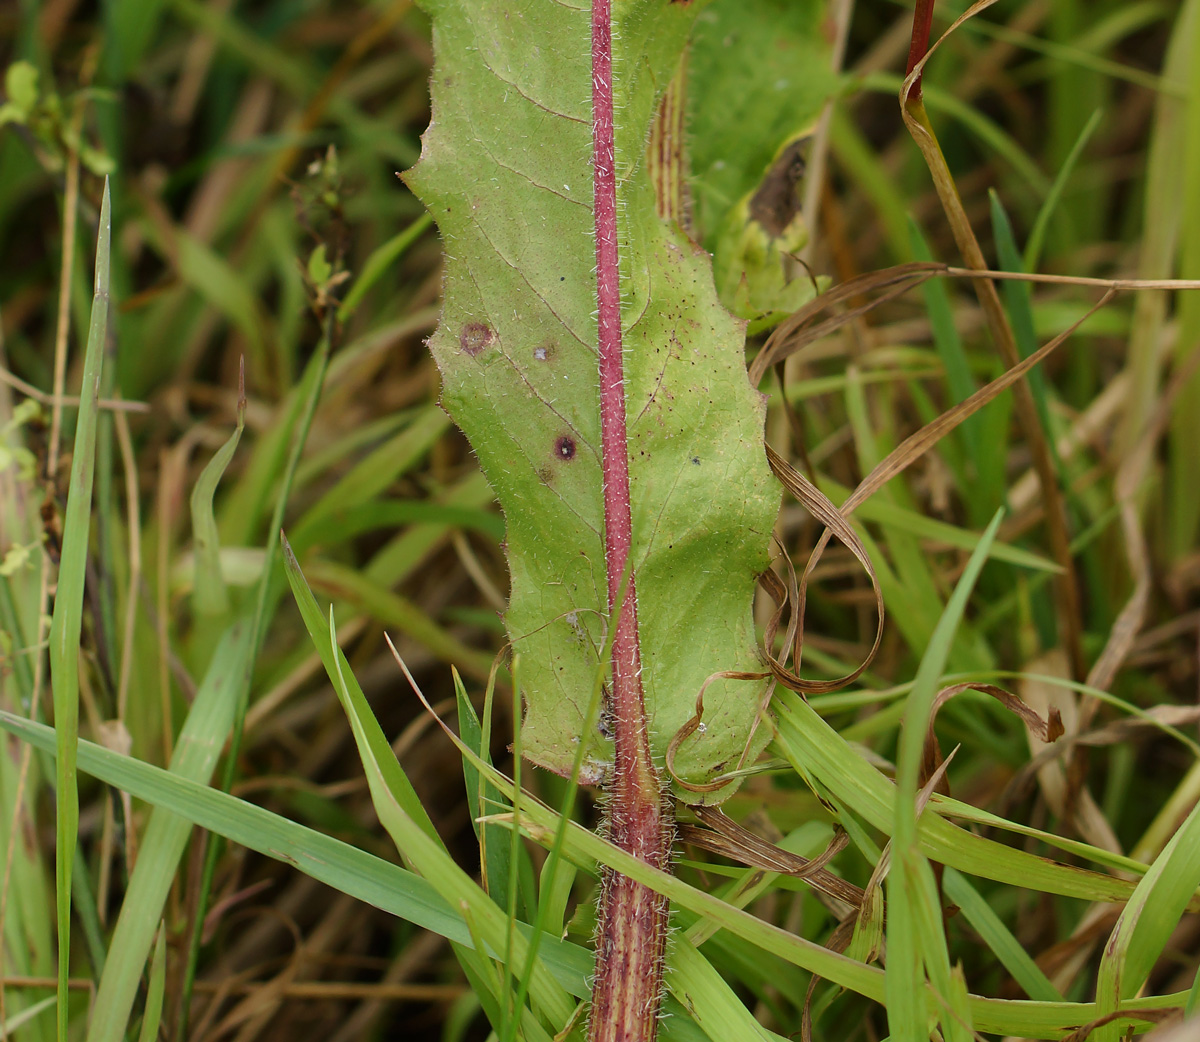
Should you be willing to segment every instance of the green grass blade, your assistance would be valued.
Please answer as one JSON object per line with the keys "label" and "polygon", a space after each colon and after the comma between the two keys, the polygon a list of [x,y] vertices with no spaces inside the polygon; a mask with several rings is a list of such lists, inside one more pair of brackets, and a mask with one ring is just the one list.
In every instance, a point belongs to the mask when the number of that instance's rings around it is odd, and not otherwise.
{"label": "green grass blade", "polygon": [[[865,501],[855,511],[855,520],[876,522],[885,529],[892,528],[930,542],[973,552],[980,542],[980,533],[927,516],[877,495]],[[1060,567],[1048,558],[1017,546],[995,541],[989,549],[989,560],[1003,562],[1045,573],[1059,573]],[[850,490],[822,473],[820,483],[822,491],[838,506],[850,495]],[[997,403],[993,403],[976,414],[980,416],[990,416]],[[1000,456],[993,443],[989,453]],[[989,444],[985,438],[982,444]]]}
{"label": "green grass blade", "polygon": [[[232,841],[298,868],[310,877],[459,943],[472,943],[464,922],[427,880],[365,852],[220,791],[190,781],[83,740],[79,746],[79,768],[143,800],[160,805]],[[577,825],[568,826],[566,853],[580,865],[599,856],[622,872],[656,887],[680,906],[718,921],[721,927],[787,960],[879,1001],[883,996],[883,974],[761,922],[676,878],[654,870]],[[970,997],[976,1030],[1051,1039],[1097,1017],[1095,1003],[1012,1001]],[[542,959],[560,985],[577,998],[590,995],[591,954],[578,946],[548,936],[542,938]],[[52,729],[7,712],[0,712],[0,727],[51,753],[56,745]],[[1186,1001],[1187,992],[1131,1000],[1123,1005],[1130,1012],[1124,1023],[1139,1023],[1136,1010],[1177,1006]],[[548,832],[557,824],[555,813],[531,801],[526,808],[528,818]],[[488,769],[485,773],[503,790],[505,780]]]}
{"label": "green grass blade", "polygon": [[[959,869],[963,872],[1015,885],[1090,901],[1123,901],[1134,891],[1130,881],[1054,862],[973,834],[950,823],[934,811],[932,804],[921,817],[919,835],[924,854],[931,860]],[[777,692],[774,703],[778,716],[778,748],[795,767],[816,777],[832,794],[871,825],[888,832],[892,827],[894,794],[892,783],[855,750],[806,703],[789,692]]]}
{"label": "green grass blade", "polygon": [[1049,191],[1038,212],[1028,238],[1023,256],[1023,267],[1019,270],[1037,272],[1048,227],[1064,191],[1087,144],[1100,124],[1103,113],[1101,109],[1096,109],[1086,123],[1057,173]]}
{"label": "green grass blade", "polygon": [[[1018,348],[1023,359],[1036,351],[1039,345],[1035,333],[1029,284],[1019,280],[1004,280],[1001,289]],[[1025,271],[1024,263],[1017,248],[1011,223],[995,191],[990,193],[991,217],[1000,269],[1019,273]],[[1053,436],[1049,408],[1049,393],[1045,373],[1041,367],[1035,367],[1027,377],[1057,470],[1061,472],[1062,466]]]}
{"label": "green grass blade", "polygon": [[360,570],[323,559],[309,560],[306,564],[307,573],[318,589],[342,602],[347,602],[356,610],[368,614],[425,646],[439,658],[448,663],[455,663],[466,672],[482,679],[487,677],[492,663],[492,655],[472,649],[436,622],[418,605],[372,580]]}
{"label": "green grass blade", "polygon": [[[1174,163],[1182,168],[1181,195],[1175,198],[1175,209],[1166,219],[1179,229],[1179,278],[1200,278],[1200,200],[1193,188],[1200,180],[1200,66],[1196,26],[1200,13],[1191,2],[1181,9],[1173,35],[1183,33],[1191,52],[1186,68],[1187,100],[1180,119]],[[1172,559],[1181,557],[1194,548],[1200,520],[1200,484],[1193,480],[1200,463],[1200,375],[1192,375],[1174,407],[1168,451],[1167,502],[1167,547]],[[1181,294],[1177,306],[1178,327],[1176,357],[1181,364],[1200,336],[1200,298],[1194,293]]]}
{"label": "green grass blade", "polygon": [[[1142,879],[1122,912],[1104,949],[1097,980],[1097,999],[1102,1015],[1117,1010],[1124,1000],[1137,994],[1179,923],[1200,882],[1200,808],[1199,804],[1193,809]],[[1097,1042],[1117,1042],[1122,1032],[1114,1025],[1103,1025],[1093,1036]]]}
{"label": "green grass blade", "polygon": [[424,457],[449,427],[450,419],[437,405],[430,405],[416,412],[405,428],[368,454],[359,462],[301,518],[292,531],[292,542],[298,549],[308,544],[312,529],[350,509],[360,506],[378,497],[400,477]]}
{"label": "green grass blade", "polygon": [[[1144,279],[1170,278],[1174,273],[1182,222],[1178,220],[1178,200],[1184,196],[1187,184],[1182,156],[1188,109],[1186,99],[1162,95],[1157,98],[1147,154],[1139,233],[1137,276]],[[1157,409],[1161,369],[1160,348],[1170,295],[1160,292],[1146,292],[1137,294],[1128,339],[1127,369],[1132,381],[1119,441],[1123,455],[1128,453]],[[1197,19],[1200,15],[1200,2],[1186,0],[1176,17],[1164,63],[1165,78],[1185,81],[1196,57]]]}
{"label": "green grass blade", "polygon": [[966,919],[985,941],[989,949],[1000,961],[1030,998],[1047,1002],[1061,1002],[1062,995],[1003,922],[991,906],[978,892],[965,876],[953,869],[946,869],[942,880],[946,894],[961,910]]}
{"label": "green grass blade", "polygon": [[[504,951],[511,941],[511,961],[519,964],[525,961],[527,944],[523,938],[510,937],[507,915],[452,861],[383,734],[337,643],[332,626],[332,613],[325,622],[290,550],[285,544],[286,571],[302,616],[347,714],[368,779],[372,800],[381,821],[407,863],[431,881],[451,905],[470,908],[477,926],[494,950]],[[561,1026],[571,1014],[571,1005],[565,993],[555,984],[539,958],[528,967],[531,988],[538,1006]]]}
{"label": "green grass blade", "polygon": [[[190,821],[156,807],[150,818],[120,911],[96,997],[87,1042],[120,1042],[124,1037],[144,967],[165,908],[168,894],[193,827]],[[230,731],[251,652],[251,627],[245,621],[234,624],[222,637],[181,732],[169,769],[172,774],[203,785],[208,782]]]}
{"label": "green grass blade", "polygon": [[[892,839],[893,860],[888,892],[887,944],[889,955],[886,979],[889,1027],[896,1038],[925,1038],[928,1014],[920,1002],[922,961],[942,995],[947,994],[949,983],[949,961],[932,872],[918,842],[917,802],[923,748],[933,702],[967,603],[986,558],[987,547],[994,538],[1003,513],[997,512],[970,560],[933,633],[908,698],[897,763]],[[943,1030],[951,1036],[957,1033],[954,1019],[942,1016]]]}
{"label": "green grass blade", "polygon": [[220,565],[220,544],[213,506],[213,502],[217,487],[238,446],[244,427],[246,401],[243,376],[240,386],[236,428],[201,472],[190,497],[190,508],[193,530],[195,565],[193,604],[197,614],[211,617],[224,615],[229,610],[229,600]]}
{"label": "green grass blade", "polygon": [[[504,811],[509,805],[494,786],[482,778],[478,770],[464,758],[463,767],[466,796],[474,830],[479,841],[481,869],[485,889],[495,900],[509,892],[510,863],[504,848],[505,831],[499,826],[478,822],[480,816]],[[457,670],[453,669],[453,675],[458,711],[459,733],[465,743],[479,750],[480,758],[491,764],[490,752],[484,741],[484,731]]]}
{"label": "green grass blade", "polygon": [[[97,778],[256,852],[289,864],[329,886],[455,942],[470,945],[471,937],[460,914],[424,879],[413,872],[233,796],[86,741],[80,741],[79,767]],[[580,947],[549,937],[543,939],[543,957],[558,981],[572,995],[583,998],[591,994],[586,981],[592,969],[592,955]],[[43,750],[54,753],[55,741],[53,729],[8,712],[0,712],[0,727]]]}
{"label": "green grass blade", "polygon": [[[270,480],[279,474],[278,492],[267,533],[262,570],[251,616],[250,654],[239,680],[238,695],[228,756],[220,782],[226,791],[231,787],[239,753],[254,664],[258,658],[270,619],[279,601],[275,570],[278,559],[283,515],[322,391],[330,359],[332,318],[327,316],[325,329],[288,410],[288,422],[273,441],[272,451],[265,456],[267,470],[259,474],[260,480]],[[178,1039],[186,1038],[190,999],[199,952],[201,931],[207,910],[220,844],[214,841],[208,845],[201,877],[199,898],[189,941],[177,1029]],[[261,507],[266,501],[264,493],[256,502]]]}
{"label": "green grass blade", "polygon": [[[538,1007],[560,1028],[570,1017],[573,1005],[566,993],[556,984],[543,962],[526,952],[540,941],[540,931],[535,928],[532,939],[514,936],[510,917],[497,906],[450,857],[439,837],[427,835],[400,803],[411,787],[364,699],[354,700],[346,679],[330,611],[329,650],[337,671],[333,682],[349,718],[370,787],[373,803],[382,823],[398,847],[448,901],[463,909],[464,916],[470,916],[493,949],[503,950],[507,968],[524,961],[529,988]],[[516,1013],[523,1018],[523,1004]]]}
{"label": "green grass blade", "polygon": [[[769,1042],[778,1037],[761,1026],[733,992],[729,984],[696,947],[683,936],[676,936],[671,943],[672,973],[666,977],[667,985],[713,1042],[723,1042],[736,1039],[740,1042]],[[680,987],[680,975],[687,979],[687,987]]]}
{"label": "green grass blade", "polygon": [[8,1038],[14,1036],[17,1029],[32,1021],[43,1012],[55,1005],[58,997],[52,995],[37,1002],[22,1010],[10,1014],[0,1025],[0,1038]]}
{"label": "green grass blade", "polygon": [[[440,844],[440,839],[420,800],[374,719],[366,699],[340,649],[330,643],[331,627],[307,584],[289,544],[285,541],[283,545],[286,574],[303,621],[340,698],[345,701],[357,741],[360,737],[370,751],[370,757],[380,765],[381,778],[402,813],[418,824],[427,837]],[[407,858],[405,850],[400,847],[401,856]]]}
{"label": "green grass blade", "polygon": [[143,1019],[139,1034],[139,1042],[157,1042],[159,1025],[161,1018],[165,986],[166,957],[165,948],[165,928],[160,925],[157,935],[151,965],[151,970]]}
{"label": "green grass blade", "polygon": [[69,974],[71,918],[71,884],[79,814],[76,766],[78,735],[80,643],[94,473],[99,390],[108,325],[111,219],[109,190],[106,182],[99,221],[92,314],[84,360],[80,402],[64,522],[61,561],[49,640],[49,652],[57,745],[56,796],[56,904],[58,924],[58,992],[57,1029],[60,1042],[67,1041],[69,1009],[67,982]]}
{"label": "green grass blade", "polygon": [[349,321],[366,294],[384,274],[432,224],[432,216],[427,212],[417,217],[410,225],[374,250],[365,261],[361,273],[350,288],[339,308],[339,318],[343,323]]}

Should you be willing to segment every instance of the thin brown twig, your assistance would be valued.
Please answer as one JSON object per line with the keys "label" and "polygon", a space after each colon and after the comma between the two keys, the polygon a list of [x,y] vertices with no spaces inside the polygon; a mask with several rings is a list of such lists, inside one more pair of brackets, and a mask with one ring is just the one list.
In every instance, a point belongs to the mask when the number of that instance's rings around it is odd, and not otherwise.
{"label": "thin brown twig", "polygon": [[[80,397],[67,395],[59,396],[42,391],[0,365],[0,381],[42,404],[58,408],[66,407],[77,408],[80,403]],[[126,412],[146,413],[150,411],[150,405],[144,402],[102,398],[96,403],[100,409],[116,412]]]}

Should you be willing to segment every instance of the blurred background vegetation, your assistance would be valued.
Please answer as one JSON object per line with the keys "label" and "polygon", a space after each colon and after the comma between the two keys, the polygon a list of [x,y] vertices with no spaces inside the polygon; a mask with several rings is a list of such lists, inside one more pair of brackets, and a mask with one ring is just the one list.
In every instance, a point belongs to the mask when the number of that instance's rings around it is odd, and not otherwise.
{"label": "blurred background vegetation", "polygon": [[[0,8],[0,66],[6,68],[0,153],[0,709],[49,716],[39,636],[70,461],[71,407],[58,431],[48,395],[78,393],[102,180],[113,179],[112,314],[98,439],[93,537],[85,603],[82,735],[164,765],[221,632],[194,604],[197,556],[188,503],[203,468],[236,428],[243,363],[246,430],[215,497],[221,568],[233,606],[252,603],[294,436],[329,349],[320,397],[286,503],[285,530],[319,601],[335,604],[342,646],[443,840],[472,872],[479,862],[458,760],[399,677],[382,637],[388,631],[439,711],[453,718],[452,662],[477,694],[503,641],[503,526],[466,444],[437,406],[438,376],[423,344],[438,316],[440,245],[429,219],[396,175],[416,162],[429,116],[430,23],[409,0],[14,0]],[[926,101],[971,221],[993,266],[1095,277],[1200,277],[1200,16],[1195,3],[1115,0],[1002,0],[951,38],[926,70]],[[1132,593],[1144,606],[1110,691],[1159,721],[1195,733],[1200,504],[1200,383],[1175,380],[1200,339],[1200,296],[1126,293],[1089,320],[1032,383],[1067,504],[1087,661],[1095,662]],[[239,847],[223,848],[207,883],[205,841],[196,833],[169,897],[165,1037],[311,1040],[485,1038],[479,1007],[444,941]],[[1002,504],[1008,559],[989,563],[949,660],[955,673],[1069,676],[1028,439],[1001,398],[860,511],[891,616],[881,655],[855,691],[812,700],[818,711],[879,765],[894,759],[902,696],[978,530]],[[807,191],[811,270],[837,281],[920,256],[958,262],[954,241],[896,105],[911,24],[910,5],[875,0],[820,9],[821,48],[779,29],[774,5],[717,0],[711,20],[744,46],[728,86],[697,82],[696,98],[773,87],[777,96],[741,112],[696,108],[697,206],[723,212],[737,200],[712,167],[737,157],[758,178],[772,156],[745,157],[747,128],[784,140],[814,118],[802,61],[829,61],[839,23],[846,25],[844,68],[830,117],[817,131],[829,154]],[[1018,677],[1004,682],[1095,738],[1070,787],[1025,770],[1031,751],[1020,723],[981,700],[949,704],[938,725],[944,746],[963,745],[949,775],[957,798],[1115,852],[1154,857],[1198,795],[1194,755],[1182,741],[1052,685]],[[788,363],[788,398],[800,407],[808,459],[835,500],[906,435],[1001,371],[968,284],[936,283],[852,322]],[[347,724],[294,608],[275,583],[232,780],[233,792],[388,858]],[[5,868],[4,980],[10,1014],[41,999],[54,972],[53,803],[45,765],[6,737],[0,805]],[[82,778],[77,979],[82,997],[120,902],[147,807]],[[836,546],[824,555],[810,600],[805,663],[818,676],[839,675],[869,648],[874,602],[856,561]],[[988,899],[1064,996],[1086,997],[1099,934],[1080,935],[1081,910],[1053,898],[1006,892]],[[1074,286],[1008,286],[1004,302],[1025,353],[1082,317],[1099,292]],[[732,944],[721,967],[765,1023],[783,1035],[798,1030],[804,975],[765,968]],[[776,839],[824,812],[802,784],[763,777],[749,783],[727,809]],[[952,949],[976,991],[1010,995],[1013,981],[970,930],[951,923]],[[1192,986],[1200,937],[1194,917],[1181,922],[1153,982],[1160,991]],[[824,915],[792,893],[768,893],[755,913],[824,941]],[[835,1006],[821,1031],[831,1038],[877,1038],[879,1014]],[[800,567],[816,535],[810,518],[789,503],[779,529]],[[506,763],[511,695],[501,686],[493,752]],[[187,1028],[180,1008],[192,934],[201,938]],[[571,900],[574,939],[589,939],[586,886]],[[838,869],[862,886],[873,866],[852,851]],[[788,426],[776,393],[767,433],[782,443]],[[52,1039],[48,1016],[32,1019],[19,1038]],[[526,771],[526,784],[553,800],[558,781]],[[935,28],[966,6],[943,3]]]}

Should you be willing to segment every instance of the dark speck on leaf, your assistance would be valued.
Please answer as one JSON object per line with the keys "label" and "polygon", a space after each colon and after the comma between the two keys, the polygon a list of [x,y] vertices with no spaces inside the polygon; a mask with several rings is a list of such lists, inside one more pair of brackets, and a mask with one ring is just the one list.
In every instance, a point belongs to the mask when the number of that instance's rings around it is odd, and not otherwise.
{"label": "dark speck on leaf", "polygon": [[470,356],[474,357],[496,341],[496,336],[494,330],[484,323],[466,323],[460,333],[460,346],[462,351]]}
{"label": "dark speck on leaf", "polygon": [[699,465],[701,461],[698,456],[692,456],[691,459],[691,463],[695,465]]}
{"label": "dark speck on leaf", "polygon": [[557,457],[565,461],[571,460],[575,457],[576,451],[576,444],[570,437],[564,436],[560,436],[555,443],[555,453]]}

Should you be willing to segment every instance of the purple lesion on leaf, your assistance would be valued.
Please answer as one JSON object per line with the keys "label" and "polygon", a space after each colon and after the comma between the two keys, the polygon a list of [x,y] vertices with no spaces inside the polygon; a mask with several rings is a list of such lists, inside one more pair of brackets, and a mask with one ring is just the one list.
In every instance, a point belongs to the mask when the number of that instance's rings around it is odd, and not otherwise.
{"label": "purple lesion on leaf", "polygon": [[577,449],[575,441],[570,436],[562,435],[556,440],[554,450],[557,458],[564,461],[569,461],[575,458]]}
{"label": "purple lesion on leaf", "polygon": [[497,339],[495,331],[485,323],[472,322],[464,325],[461,329],[459,339],[461,350],[466,354],[472,357],[479,355],[484,349],[495,343]]}

